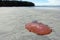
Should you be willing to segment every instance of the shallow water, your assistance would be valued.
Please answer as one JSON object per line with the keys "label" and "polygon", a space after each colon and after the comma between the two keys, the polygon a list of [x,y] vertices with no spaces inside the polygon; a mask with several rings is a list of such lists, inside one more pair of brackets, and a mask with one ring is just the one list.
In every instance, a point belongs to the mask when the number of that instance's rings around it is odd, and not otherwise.
{"label": "shallow water", "polygon": [[[59,40],[60,38],[60,9],[56,8],[58,9],[55,8],[55,9],[50,8],[52,9],[45,8],[44,10],[44,8],[38,9],[31,7],[1,7],[0,10],[0,40]],[[51,34],[43,36],[40,35],[40,36],[33,33],[29,32],[25,29],[25,24],[29,22],[33,21],[36,20],[45,24],[49,25],[53,30],[53,32]]]}

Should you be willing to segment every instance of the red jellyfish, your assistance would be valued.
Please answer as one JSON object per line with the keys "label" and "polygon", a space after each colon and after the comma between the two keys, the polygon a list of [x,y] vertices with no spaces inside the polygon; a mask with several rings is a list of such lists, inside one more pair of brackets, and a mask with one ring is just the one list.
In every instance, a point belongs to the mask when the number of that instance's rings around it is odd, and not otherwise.
{"label": "red jellyfish", "polygon": [[25,26],[25,28],[29,31],[39,35],[46,35],[51,33],[52,31],[52,30],[49,26],[42,23],[36,22],[38,21],[34,21],[30,23],[27,23]]}

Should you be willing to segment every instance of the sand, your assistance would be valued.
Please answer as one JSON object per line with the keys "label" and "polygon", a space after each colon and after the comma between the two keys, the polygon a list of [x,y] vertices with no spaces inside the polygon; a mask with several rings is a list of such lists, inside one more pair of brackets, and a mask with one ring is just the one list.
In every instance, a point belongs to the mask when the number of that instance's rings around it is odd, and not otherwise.
{"label": "sand", "polygon": [[[0,10],[0,40],[60,40],[60,9],[59,8],[55,8],[53,9],[49,8],[47,9],[48,8],[43,9],[45,8],[37,9],[33,7],[34,8],[30,7],[1,7]],[[28,32],[25,28],[25,24],[29,22],[33,21],[36,20],[45,24],[49,25],[53,30],[53,32],[51,34],[42,36],[41,35],[37,35],[31,32]]]}

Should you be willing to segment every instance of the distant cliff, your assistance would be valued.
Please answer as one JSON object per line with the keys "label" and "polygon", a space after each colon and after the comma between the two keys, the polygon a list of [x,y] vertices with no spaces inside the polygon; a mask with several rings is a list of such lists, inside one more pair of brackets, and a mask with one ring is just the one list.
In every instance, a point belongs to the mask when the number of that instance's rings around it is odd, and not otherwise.
{"label": "distant cliff", "polygon": [[0,1],[0,6],[7,6],[5,7],[11,6],[9,7],[14,6],[30,6],[28,7],[32,6],[35,6],[35,4],[31,2],[25,1]]}

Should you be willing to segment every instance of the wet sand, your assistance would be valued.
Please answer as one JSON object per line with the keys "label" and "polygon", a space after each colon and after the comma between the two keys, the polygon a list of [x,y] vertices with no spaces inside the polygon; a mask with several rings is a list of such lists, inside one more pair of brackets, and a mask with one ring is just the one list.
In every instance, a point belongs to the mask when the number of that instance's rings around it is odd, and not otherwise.
{"label": "wet sand", "polygon": [[[0,40],[59,40],[60,38],[60,9],[46,9],[40,8],[42,9],[37,9],[30,7],[32,8],[28,7],[11,7],[13,8],[9,7],[1,7],[0,10]],[[49,25],[53,30],[53,32],[51,34],[42,36],[41,35],[37,35],[33,33],[29,32],[25,29],[25,24],[29,22],[33,21],[36,20],[45,24]]]}

